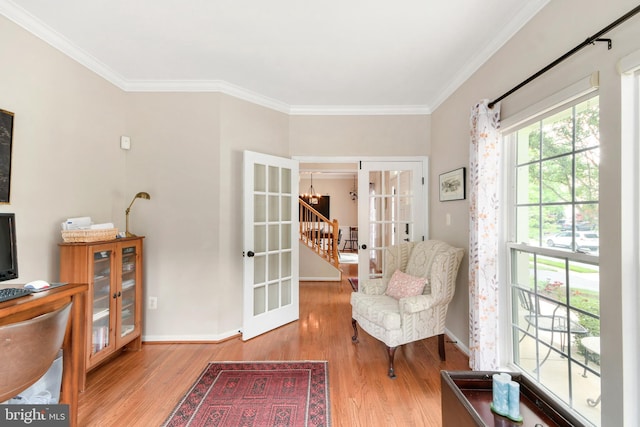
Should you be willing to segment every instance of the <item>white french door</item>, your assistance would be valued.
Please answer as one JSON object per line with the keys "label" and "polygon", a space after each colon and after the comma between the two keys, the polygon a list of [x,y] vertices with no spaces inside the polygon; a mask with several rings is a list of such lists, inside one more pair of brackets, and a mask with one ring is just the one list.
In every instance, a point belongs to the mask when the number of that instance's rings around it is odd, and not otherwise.
{"label": "white french door", "polygon": [[427,176],[424,161],[380,161],[362,162],[358,178],[358,275],[360,280],[382,276],[384,247],[405,241],[426,240],[426,218],[427,206],[425,178]]}
{"label": "white french door", "polygon": [[243,279],[244,293],[243,316],[243,340],[247,340],[261,334],[298,319],[299,315],[299,271],[298,236],[298,178],[299,172],[298,161],[249,151],[244,151],[244,239],[243,243],[244,269]]}

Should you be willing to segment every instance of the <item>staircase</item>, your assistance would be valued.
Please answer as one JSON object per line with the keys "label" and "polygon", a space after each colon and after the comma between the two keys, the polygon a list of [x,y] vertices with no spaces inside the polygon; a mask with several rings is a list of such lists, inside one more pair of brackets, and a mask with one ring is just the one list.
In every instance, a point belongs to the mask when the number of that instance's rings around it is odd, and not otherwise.
{"label": "staircase", "polygon": [[338,247],[340,239],[340,232],[337,220],[330,221],[302,199],[299,199],[299,216],[300,240],[321,257],[336,267],[339,267],[339,262]]}

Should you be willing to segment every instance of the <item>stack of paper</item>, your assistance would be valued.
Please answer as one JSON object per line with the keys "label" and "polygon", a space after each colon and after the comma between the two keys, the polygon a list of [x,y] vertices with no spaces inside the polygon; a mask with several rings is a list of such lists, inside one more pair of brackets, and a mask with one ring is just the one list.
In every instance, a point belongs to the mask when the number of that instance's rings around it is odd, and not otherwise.
{"label": "stack of paper", "polygon": [[70,218],[63,222],[62,227],[63,230],[70,230],[89,229],[92,223],[91,217],[78,217],[76,218]]}
{"label": "stack of paper", "polygon": [[87,230],[106,229],[110,229],[114,228],[114,223],[109,223],[93,224],[91,218],[92,217],[78,217],[76,218],[70,218],[63,222],[61,226],[63,230]]}

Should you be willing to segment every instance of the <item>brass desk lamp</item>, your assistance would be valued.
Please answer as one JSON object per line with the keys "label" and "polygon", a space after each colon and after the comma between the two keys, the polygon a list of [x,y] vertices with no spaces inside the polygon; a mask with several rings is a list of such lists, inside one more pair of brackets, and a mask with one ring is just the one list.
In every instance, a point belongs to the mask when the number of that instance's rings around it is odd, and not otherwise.
{"label": "brass desk lamp", "polygon": [[146,192],[140,192],[135,195],[135,196],[129,206],[125,211],[126,215],[126,236],[129,237],[135,237],[135,234],[129,232],[129,215],[131,207],[135,201],[139,198],[143,199],[150,200],[150,195]]}

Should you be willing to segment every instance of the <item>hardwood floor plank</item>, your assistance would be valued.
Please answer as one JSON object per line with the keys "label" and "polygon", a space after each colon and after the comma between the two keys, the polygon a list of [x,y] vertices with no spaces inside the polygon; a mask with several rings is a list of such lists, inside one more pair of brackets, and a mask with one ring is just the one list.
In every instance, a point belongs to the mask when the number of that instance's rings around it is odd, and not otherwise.
{"label": "hardwood floor plank", "polygon": [[351,309],[349,301],[352,290],[345,273],[342,282],[302,282],[300,286],[300,319],[245,343],[238,337],[219,343],[144,343],[140,352],[123,352],[120,356],[89,373],[85,392],[80,395],[79,426],[160,426],[210,361],[301,360],[327,360],[329,368],[329,389],[332,425],[349,427],[394,426],[441,426],[439,370],[468,370],[468,359],[454,344],[446,343],[447,362],[439,361],[436,337],[409,344],[398,349],[395,360],[397,378],[393,381],[387,377],[387,351],[385,345],[360,330],[358,344],[352,344]]}

